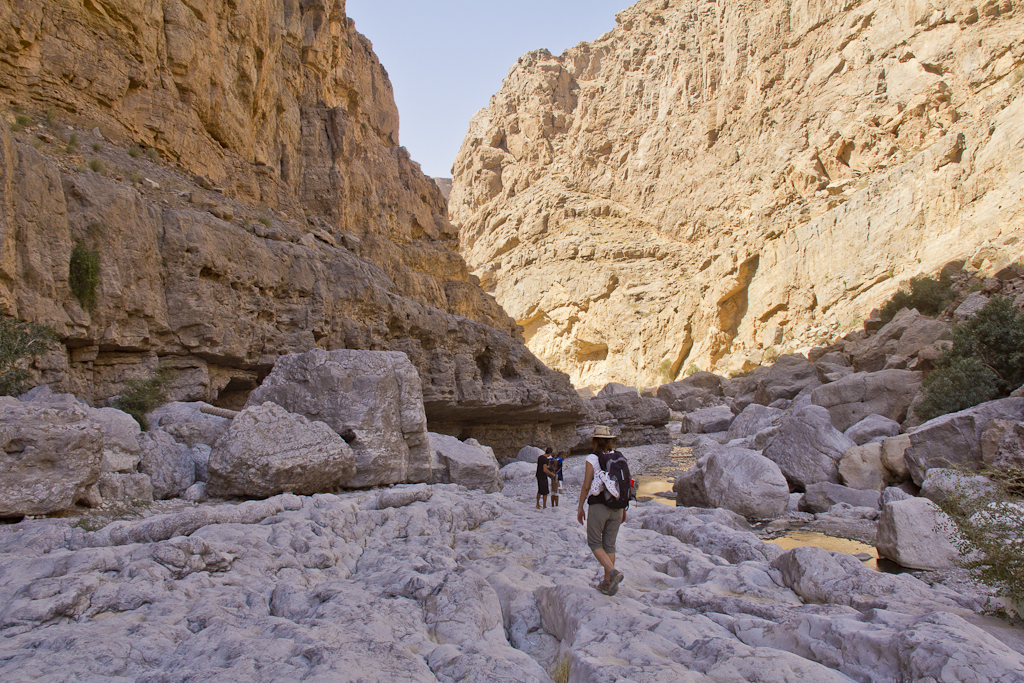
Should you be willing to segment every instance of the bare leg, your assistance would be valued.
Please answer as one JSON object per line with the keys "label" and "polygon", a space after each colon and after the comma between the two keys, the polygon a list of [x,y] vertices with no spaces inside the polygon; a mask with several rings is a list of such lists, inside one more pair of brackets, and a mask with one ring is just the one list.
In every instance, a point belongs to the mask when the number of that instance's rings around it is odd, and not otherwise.
{"label": "bare leg", "polygon": [[604,549],[599,547],[593,550],[593,553],[604,569],[604,577],[605,581],[610,581],[614,568],[614,553],[612,554],[607,553]]}
{"label": "bare leg", "polygon": [[545,493],[545,495],[542,495],[543,503],[543,507],[546,509],[548,505],[548,497]]}

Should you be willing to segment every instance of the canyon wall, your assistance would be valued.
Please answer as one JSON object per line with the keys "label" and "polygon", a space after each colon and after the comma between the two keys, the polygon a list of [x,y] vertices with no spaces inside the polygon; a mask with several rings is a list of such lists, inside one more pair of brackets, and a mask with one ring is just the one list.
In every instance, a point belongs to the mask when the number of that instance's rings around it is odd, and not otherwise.
{"label": "canyon wall", "polygon": [[716,0],[644,0],[619,14],[613,31],[554,56],[542,49],[519,58],[488,107],[474,117],[455,165],[448,215],[460,227],[461,251],[485,287],[525,329],[528,346],[546,363],[568,373],[577,387],[615,381],[642,386],[670,381],[693,369],[736,371],[827,339],[856,324],[914,274],[934,272],[955,258],[989,273],[1024,255],[1024,24],[1024,7],[1016,0],[843,0]]}
{"label": "canyon wall", "polygon": [[[49,325],[59,334],[61,348],[36,362],[37,378],[98,403],[117,393],[128,378],[149,376],[159,366],[170,372],[172,398],[239,405],[282,354],[322,347],[405,351],[420,371],[431,429],[472,436],[480,430],[574,440],[573,424],[583,410],[565,375],[549,370],[523,346],[521,329],[478,285],[457,252],[457,238],[440,191],[398,143],[399,119],[387,74],[345,13],[344,0],[0,0],[0,261],[0,308],[9,315]],[[75,246],[98,257],[99,273],[95,304],[73,295],[68,266]]]}

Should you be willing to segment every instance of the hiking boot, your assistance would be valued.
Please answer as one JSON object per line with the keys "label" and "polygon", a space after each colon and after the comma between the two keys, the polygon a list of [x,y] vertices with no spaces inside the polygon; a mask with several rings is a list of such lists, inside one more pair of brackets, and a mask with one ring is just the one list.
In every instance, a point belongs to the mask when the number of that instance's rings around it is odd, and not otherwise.
{"label": "hiking boot", "polygon": [[617,593],[619,585],[625,576],[620,572],[618,570],[614,570],[608,585],[607,595],[613,596]]}
{"label": "hiking boot", "polygon": [[608,595],[610,589],[611,583],[603,579],[596,587],[597,590],[602,593]]}

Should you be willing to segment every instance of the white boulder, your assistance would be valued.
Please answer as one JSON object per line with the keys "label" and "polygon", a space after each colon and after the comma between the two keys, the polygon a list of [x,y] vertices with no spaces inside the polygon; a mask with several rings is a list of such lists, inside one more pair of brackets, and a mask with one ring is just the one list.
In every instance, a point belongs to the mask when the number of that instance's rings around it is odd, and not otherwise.
{"label": "white boulder", "polygon": [[464,442],[454,437],[441,434],[429,433],[429,439],[432,456],[432,483],[450,483],[459,484],[471,489],[478,489],[490,492],[502,491],[503,483],[497,460],[492,449],[481,445],[472,438]]}
{"label": "white boulder", "polygon": [[954,543],[954,523],[931,501],[925,498],[909,498],[891,502],[885,505],[879,518],[876,547],[880,555],[908,568],[926,570],[954,569],[959,554]]}
{"label": "white boulder", "polygon": [[[307,495],[332,491],[343,486],[349,486],[355,472],[355,456],[345,441],[327,425],[292,413],[273,403],[267,402],[261,405],[246,408],[232,421],[227,438],[216,446],[209,456],[207,490],[209,495],[219,497],[267,497],[284,492]],[[194,469],[194,461],[190,453],[188,462]]]}
{"label": "white boulder", "polygon": [[728,448],[711,454],[703,468],[703,482],[707,501],[713,506],[731,510],[745,517],[755,519],[767,519],[777,517],[785,512],[789,499],[789,489],[785,478],[776,464],[756,451],[737,448]]}
{"label": "white boulder", "polygon": [[289,411],[326,424],[339,434],[353,432],[356,438],[349,443],[356,459],[356,473],[346,484],[352,487],[364,487],[403,482],[421,482],[429,480],[431,459],[421,384],[418,372],[403,352],[315,349],[306,353],[283,356],[277,360],[271,373],[249,397],[246,406],[254,406],[270,401]]}
{"label": "white boulder", "polygon": [[61,407],[35,402],[21,402],[11,397],[0,397],[0,492],[0,517],[48,514],[69,508],[86,495],[100,478],[103,455],[103,426],[89,418],[89,409],[73,402]]}

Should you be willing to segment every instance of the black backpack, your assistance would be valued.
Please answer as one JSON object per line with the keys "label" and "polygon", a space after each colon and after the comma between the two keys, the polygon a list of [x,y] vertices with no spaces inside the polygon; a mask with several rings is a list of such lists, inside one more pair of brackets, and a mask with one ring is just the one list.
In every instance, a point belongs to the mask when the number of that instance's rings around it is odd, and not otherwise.
{"label": "black backpack", "polygon": [[626,458],[619,450],[598,454],[599,463],[602,469],[617,483],[618,497],[613,497],[606,489],[599,494],[603,497],[603,504],[612,509],[622,509],[627,507],[630,500],[636,500],[636,490],[635,483],[631,476]]}

